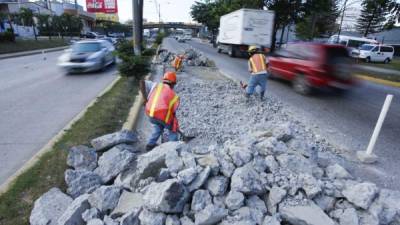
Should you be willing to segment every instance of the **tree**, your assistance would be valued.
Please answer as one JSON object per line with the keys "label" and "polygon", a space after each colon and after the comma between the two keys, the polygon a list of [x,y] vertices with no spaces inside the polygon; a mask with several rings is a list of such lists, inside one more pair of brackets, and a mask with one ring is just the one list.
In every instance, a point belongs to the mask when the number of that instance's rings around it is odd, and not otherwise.
{"label": "tree", "polygon": [[38,20],[38,28],[41,36],[42,35],[48,35],[49,39],[51,39],[51,32],[50,17],[51,19],[50,15],[37,14],[36,16]]}
{"label": "tree", "polygon": [[34,18],[33,20],[34,15],[32,10],[28,8],[25,8],[21,7],[19,13],[20,17],[24,26],[32,26],[35,38],[37,41],[36,26],[35,28]]}
{"label": "tree", "polygon": [[381,31],[385,28],[385,24],[390,24],[390,23],[394,24],[393,21],[387,19],[390,14],[391,10],[396,10],[392,7],[396,6],[392,0],[364,0],[361,5],[362,7],[361,14],[357,20],[357,24],[356,26],[357,30],[365,36],[371,33],[376,33]]}
{"label": "tree", "polygon": [[307,40],[311,40],[316,37],[329,36],[337,31],[338,25],[336,22],[339,15],[338,0],[307,0],[302,6],[301,12],[302,12],[301,18],[296,25],[296,34],[299,38]]}

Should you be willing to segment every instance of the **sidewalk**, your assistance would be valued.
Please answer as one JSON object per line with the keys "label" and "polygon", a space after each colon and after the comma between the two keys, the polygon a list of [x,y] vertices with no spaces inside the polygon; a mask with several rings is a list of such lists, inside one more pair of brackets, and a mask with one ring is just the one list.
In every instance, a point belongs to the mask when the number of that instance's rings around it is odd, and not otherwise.
{"label": "sidewalk", "polygon": [[69,46],[61,46],[63,47],[59,47],[53,48],[43,49],[28,51],[13,53],[4,54],[0,54],[0,60],[10,58],[25,56],[38,54],[51,52],[64,50],[65,49],[69,48]]}
{"label": "sidewalk", "polygon": [[371,72],[374,72],[383,74],[396,75],[400,76],[400,71],[391,69],[382,68],[371,66],[361,65],[356,66],[360,69]]}

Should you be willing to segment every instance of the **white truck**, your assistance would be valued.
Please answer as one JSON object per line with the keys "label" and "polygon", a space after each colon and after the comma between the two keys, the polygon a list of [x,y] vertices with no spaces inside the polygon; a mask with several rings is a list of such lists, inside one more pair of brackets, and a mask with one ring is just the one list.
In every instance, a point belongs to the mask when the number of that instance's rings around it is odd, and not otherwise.
{"label": "white truck", "polygon": [[227,52],[232,57],[243,55],[243,53],[247,52],[248,46],[253,45],[264,48],[270,48],[272,44],[272,38],[274,22],[274,12],[266,10],[246,9],[240,9],[225,15],[221,16],[220,21],[219,34],[217,38],[217,43],[218,53]]}

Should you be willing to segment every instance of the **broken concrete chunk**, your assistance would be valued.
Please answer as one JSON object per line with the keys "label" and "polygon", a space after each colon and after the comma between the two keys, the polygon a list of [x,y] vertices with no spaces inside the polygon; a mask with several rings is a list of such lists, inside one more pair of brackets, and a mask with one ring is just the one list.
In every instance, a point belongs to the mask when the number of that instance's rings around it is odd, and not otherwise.
{"label": "broken concrete chunk", "polygon": [[68,207],[64,212],[57,222],[58,225],[85,225],[85,221],[82,219],[82,215],[86,210],[90,208],[90,205],[88,201],[89,194],[84,194],[75,199]]}
{"label": "broken concrete chunk", "polygon": [[327,212],[331,211],[334,207],[335,202],[335,198],[329,196],[323,195],[318,195],[313,199],[316,204],[324,211]]}
{"label": "broken concrete chunk", "polygon": [[348,208],[344,209],[337,209],[331,212],[332,217],[338,220],[340,225],[359,225],[359,219],[356,210],[353,208]]}
{"label": "broken concrete chunk", "polygon": [[193,154],[186,151],[182,151],[181,153],[181,157],[183,161],[186,168],[196,167],[197,166],[195,158]]}
{"label": "broken concrete chunk", "polygon": [[362,183],[360,183],[353,185],[347,185],[345,189],[341,192],[346,198],[348,201],[359,207],[364,209],[368,209],[372,202],[375,198],[378,192],[378,189],[376,185],[372,183],[366,182]]}
{"label": "broken concrete chunk", "polygon": [[198,158],[197,161],[198,165],[202,166],[203,167],[210,167],[211,169],[212,174],[217,175],[219,171],[220,167],[218,160],[214,155],[210,154],[209,155],[205,155]]}
{"label": "broken concrete chunk", "polygon": [[309,199],[311,199],[313,198],[322,191],[322,190],[319,183],[312,175],[308,174],[299,174],[298,180],[299,184],[305,192]]}
{"label": "broken concrete chunk", "polygon": [[222,174],[226,177],[231,177],[233,173],[236,168],[233,163],[226,159],[227,155],[226,157],[218,157],[218,159],[220,166],[220,170]]}
{"label": "broken concrete chunk", "polygon": [[304,205],[296,205],[284,204],[280,204],[280,213],[283,220],[291,224],[302,225],[335,225],[334,221],[327,215],[316,205],[312,201],[308,201],[308,204]]}
{"label": "broken concrete chunk", "polygon": [[253,156],[252,157],[252,152],[249,148],[241,146],[238,146],[234,144],[228,144],[227,149],[228,147],[228,153],[232,159],[234,164],[238,167],[240,167],[246,164],[252,160]]}
{"label": "broken concrete chunk", "polygon": [[203,171],[199,173],[195,179],[189,184],[188,188],[189,192],[192,192],[202,187],[205,183],[210,175],[211,169],[210,167],[206,167]]}
{"label": "broken concrete chunk", "polygon": [[74,200],[62,192],[57,188],[52,188],[35,201],[29,220],[31,225],[56,225],[58,219],[72,202]]}
{"label": "broken concrete chunk", "polygon": [[245,200],[246,204],[249,208],[261,211],[264,214],[268,213],[267,212],[267,208],[264,201],[260,199],[257,195],[253,195],[249,197]]}
{"label": "broken concrete chunk", "polygon": [[185,186],[179,182],[175,179],[171,179],[160,183],[154,183],[150,185],[144,197],[145,205],[148,209],[155,212],[174,213],[179,213],[183,211],[183,208],[188,199],[189,194]]}
{"label": "broken concrete chunk", "polygon": [[329,166],[325,169],[327,177],[331,179],[352,179],[352,177],[343,167],[338,164],[334,164]]}
{"label": "broken concrete chunk", "polygon": [[139,193],[134,193],[124,190],[120,196],[119,200],[117,205],[111,214],[112,218],[116,218],[123,215],[127,213],[134,208],[140,208],[144,205],[143,194]]}
{"label": "broken concrete chunk", "polygon": [[298,174],[303,173],[305,173],[313,175],[317,177],[320,177],[315,173],[319,173],[321,169],[316,166],[313,162],[300,155],[290,154],[282,154],[276,157],[281,167],[286,168],[293,172]]}
{"label": "broken concrete chunk", "polygon": [[274,157],[275,156],[270,155],[265,158],[265,159],[267,167],[267,171],[273,173],[271,172],[276,172],[279,168],[279,166]]}
{"label": "broken concrete chunk", "polygon": [[115,220],[114,220],[110,217],[106,215],[105,217],[104,215],[104,219],[103,222],[104,220],[104,225],[119,225],[119,222]]}
{"label": "broken concrete chunk", "polygon": [[228,217],[228,221],[243,221],[241,222],[248,221],[252,223],[250,224],[260,224],[263,222],[264,214],[259,210],[252,208],[254,209],[252,209],[248,207],[243,207],[233,212],[231,217]]}
{"label": "broken concrete chunk", "polygon": [[244,195],[240,192],[234,191],[230,191],[225,199],[225,203],[228,209],[233,211],[234,210],[239,209],[242,205],[243,207],[244,201]]}
{"label": "broken concrete chunk", "polygon": [[139,149],[136,145],[126,144],[117,144],[119,145],[115,145],[114,148],[116,148],[120,150],[121,151],[128,151],[132,153],[136,154],[141,152],[140,147]]}
{"label": "broken concrete chunk", "polygon": [[97,151],[104,151],[111,148],[116,145],[124,143],[127,144],[132,144],[137,142],[138,140],[137,136],[134,132],[126,130],[122,130],[114,133],[104,135],[100,137],[94,138],[96,139],[91,140],[91,144],[96,150]]}
{"label": "broken concrete chunk", "polygon": [[176,215],[168,215],[166,218],[165,225],[181,225],[181,223],[179,219]]}
{"label": "broken concrete chunk", "polygon": [[204,209],[206,206],[212,203],[212,199],[210,193],[206,190],[199,190],[195,191],[192,197],[191,210],[195,212],[197,212]]}
{"label": "broken concrete chunk", "polygon": [[67,165],[71,166],[72,167],[76,170],[84,170],[93,171],[97,166],[97,154],[95,150],[86,146],[82,145],[78,146],[76,146],[71,148],[69,151],[67,159]]}
{"label": "broken concrete chunk", "polygon": [[98,165],[94,172],[99,175],[102,179],[103,183],[107,183],[113,179],[120,173],[129,167],[130,163],[135,159],[135,155],[132,153],[128,151],[121,151],[117,148],[113,148],[106,152],[99,158]]}
{"label": "broken concrete chunk", "polygon": [[99,212],[106,213],[112,211],[117,205],[120,197],[121,191],[120,187],[114,186],[101,186],[101,187],[97,189],[92,193],[90,194],[89,199],[89,203],[94,207],[101,211]]}
{"label": "broken concrete chunk", "polygon": [[227,189],[228,185],[229,179],[223,176],[215,176],[217,177],[212,177],[207,181],[206,186],[206,187],[210,192],[213,196],[219,196],[224,195]]}
{"label": "broken concrete chunk", "polygon": [[181,218],[180,217],[180,221],[181,225],[195,225],[191,219],[189,217],[185,216]]}
{"label": "broken concrete chunk", "polygon": [[284,123],[274,127],[273,131],[273,135],[280,141],[287,142],[292,139],[294,134],[295,134],[294,125],[293,126],[292,122],[287,122],[285,123]]}
{"label": "broken concrete chunk", "polygon": [[265,172],[268,167],[267,163],[265,159],[266,158],[264,158],[260,156],[257,156],[253,158],[252,163],[253,166],[256,171],[260,173]]}
{"label": "broken concrete chunk", "polygon": [[100,214],[99,210],[96,208],[91,208],[87,210],[83,213],[82,214],[82,219],[86,222],[90,221],[90,220],[99,218],[99,214]]}
{"label": "broken concrete chunk", "polygon": [[139,215],[140,225],[165,225],[166,215],[163,213],[158,213],[152,212],[146,209],[143,209]]}
{"label": "broken concrete chunk", "polygon": [[281,225],[280,219],[277,218],[277,216],[265,216],[264,220],[263,221],[262,225]]}
{"label": "broken concrete chunk", "polygon": [[184,166],[184,164],[181,158],[179,157],[177,152],[175,151],[171,151],[171,153],[167,155],[166,156],[165,162],[168,169],[171,173],[178,173]]}
{"label": "broken concrete chunk", "polygon": [[264,181],[262,177],[260,175],[251,165],[252,164],[248,164],[244,166],[236,169],[233,174],[231,180],[231,189],[237,191],[239,191],[246,194],[262,194],[266,192],[265,185],[266,181]]}
{"label": "broken concrete chunk", "polygon": [[279,204],[286,195],[287,194],[286,190],[277,186],[273,186],[270,190],[267,200],[268,209],[271,210],[278,204]]}
{"label": "broken concrete chunk", "polygon": [[135,208],[133,209],[132,209],[127,213],[122,216],[119,220],[120,221],[120,225],[140,225],[139,216],[141,209],[137,209]]}
{"label": "broken concrete chunk", "polygon": [[90,193],[93,191],[97,188],[101,186],[102,182],[101,177],[97,174],[91,171],[81,170],[75,170],[67,169],[65,172],[65,181],[68,187],[67,189],[67,193],[74,198],[76,198],[81,195],[86,193]]}
{"label": "broken concrete chunk", "polygon": [[183,170],[179,172],[177,176],[178,180],[182,181],[183,184],[187,185],[193,181],[196,177],[198,173],[196,168],[191,167]]}
{"label": "broken concrete chunk", "polygon": [[97,218],[95,219],[89,220],[86,225],[104,225],[103,221]]}
{"label": "broken concrete chunk", "polygon": [[228,212],[226,209],[217,207],[217,206],[210,204],[212,205],[209,205],[205,208],[199,212],[195,214],[195,224],[198,225],[211,225],[215,224],[219,222],[225,217],[227,216]]}

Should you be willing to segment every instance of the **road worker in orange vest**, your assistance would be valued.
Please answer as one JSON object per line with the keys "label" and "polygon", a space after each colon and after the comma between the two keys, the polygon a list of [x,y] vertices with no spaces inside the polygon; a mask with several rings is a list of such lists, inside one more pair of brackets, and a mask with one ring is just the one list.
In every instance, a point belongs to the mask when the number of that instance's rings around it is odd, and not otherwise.
{"label": "road worker in orange vest", "polygon": [[174,71],[178,71],[182,69],[183,62],[184,56],[182,55],[176,55],[173,61],[172,62],[172,67],[176,70]]}
{"label": "road worker in orange vest", "polygon": [[268,76],[267,67],[268,63],[266,58],[264,54],[258,52],[258,48],[255,46],[250,46],[248,50],[248,52],[250,56],[248,63],[249,72],[251,73],[250,79],[246,91],[246,97],[250,97],[250,95],[254,94],[255,90],[257,86],[260,86],[261,90],[260,91],[260,99],[263,100],[266,88],[267,80]]}
{"label": "road worker in orange vest", "polygon": [[179,125],[175,113],[178,108],[179,104],[179,97],[173,90],[177,80],[175,72],[166,72],[161,83],[156,83],[151,81],[145,80],[147,81],[141,80],[140,84],[140,88],[141,92],[144,97],[145,101],[145,112],[148,117],[150,122],[153,126],[153,131],[148,141],[146,147],[147,152],[157,146],[157,142],[159,138],[163,133],[166,128],[168,135],[168,141],[178,141],[178,135]]}

